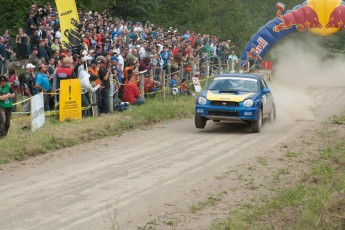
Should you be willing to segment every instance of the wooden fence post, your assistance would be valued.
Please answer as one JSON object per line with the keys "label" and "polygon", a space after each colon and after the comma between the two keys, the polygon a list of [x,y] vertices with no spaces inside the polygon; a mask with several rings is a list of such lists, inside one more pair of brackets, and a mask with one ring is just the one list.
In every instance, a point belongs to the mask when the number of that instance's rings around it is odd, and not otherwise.
{"label": "wooden fence post", "polygon": [[198,51],[197,53],[196,58],[195,62],[196,60],[196,71],[199,72],[200,75],[200,59]]}
{"label": "wooden fence post", "polygon": [[109,76],[110,86],[109,95],[110,113],[113,113],[113,95],[115,90],[113,89],[115,89],[114,86],[113,78],[113,74],[110,74]]}
{"label": "wooden fence post", "polygon": [[195,58],[192,62],[191,60],[191,65],[190,78],[189,76],[190,79],[188,80],[192,80],[195,76],[196,67]]}
{"label": "wooden fence post", "polygon": [[139,77],[139,88],[141,95],[142,98],[144,98],[144,92],[145,94],[144,89],[144,74],[140,74]]}
{"label": "wooden fence post", "polygon": [[165,93],[166,84],[166,80],[165,69],[163,72],[162,79],[161,84],[162,82],[162,95],[163,101],[165,101],[166,91]]}
{"label": "wooden fence post", "polygon": [[182,79],[183,75],[183,65],[181,65],[183,64],[179,65],[178,76],[179,74],[179,79]]}
{"label": "wooden fence post", "polygon": [[[171,66],[170,61],[168,61],[167,72],[168,83],[170,86],[171,77],[172,79],[171,72]],[[168,93],[170,96],[170,87],[168,87]]]}
{"label": "wooden fence post", "polygon": [[206,88],[208,84],[208,83],[210,68],[208,59],[207,57],[206,66]]}

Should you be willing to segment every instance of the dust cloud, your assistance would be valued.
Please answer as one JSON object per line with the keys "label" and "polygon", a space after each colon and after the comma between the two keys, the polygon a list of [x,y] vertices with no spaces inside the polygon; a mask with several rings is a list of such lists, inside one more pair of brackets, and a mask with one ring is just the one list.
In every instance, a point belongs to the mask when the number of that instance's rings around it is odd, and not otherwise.
{"label": "dust cloud", "polygon": [[336,87],[345,87],[345,70],[344,72],[345,61],[344,57],[335,55],[329,56],[330,51],[324,48],[316,41],[312,39],[305,39],[301,40],[288,40],[281,43],[274,48],[271,53],[272,58],[275,60],[274,67],[273,80],[271,85],[276,105],[277,113],[277,120],[281,122],[290,122],[298,120],[314,120],[313,109],[317,106],[315,98],[318,98],[317,92],[321,89],[330,89]]}

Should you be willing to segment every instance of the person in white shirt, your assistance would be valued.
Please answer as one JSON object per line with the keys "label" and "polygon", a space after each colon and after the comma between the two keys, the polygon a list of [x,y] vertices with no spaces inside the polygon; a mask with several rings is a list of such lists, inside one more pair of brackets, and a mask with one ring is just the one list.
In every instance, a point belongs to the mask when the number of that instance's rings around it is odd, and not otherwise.
{"label": "person in white shirt", "polygon": [[[78,77],[80,78],[81,82],[81,87],[82,107],[86,107],[90,106],[90,98],[89,93],[93,93],[98,90],[101,86],[100,85],[96,85],[95,87],[92,86],[89,79],[90,78],[90,74],[88,73],[87,62],[89,59],[90,61],[90,57],[86,56],[82,58],[83,63],[84,62],[78,69]],[[85,117],[87,116],[91,116],[91,112],[90,109],[88,109],[82,111],[82,115]]]}
{"label": "person in white shirt", "polygon": [[236,55],[234,50],[232,50],[232,51],[228,58],[228,61],[231,65],[231,71],[229,72],[234,73],[235,71],[235,65],[238,64],[238,59],[237,55]]}

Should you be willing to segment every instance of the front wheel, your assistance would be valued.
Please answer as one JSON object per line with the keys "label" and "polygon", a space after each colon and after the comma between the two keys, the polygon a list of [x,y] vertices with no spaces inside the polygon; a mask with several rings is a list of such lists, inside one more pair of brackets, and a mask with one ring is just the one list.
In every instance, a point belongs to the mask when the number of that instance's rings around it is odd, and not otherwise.
{"label": "front wheel", "polygon": [[195,114],[195,127],[199,129],[203,129],[205,127],[207,120],[207,119],[197,114]]}
{"label": "front wheel", "polygon": [[263,117],[261,109],[259,112],[259,116],[257,120],[256,121],[252,121],[251,124],[252,131],[255,133],[259,133],[261,130],[261,129],[263,122]]}

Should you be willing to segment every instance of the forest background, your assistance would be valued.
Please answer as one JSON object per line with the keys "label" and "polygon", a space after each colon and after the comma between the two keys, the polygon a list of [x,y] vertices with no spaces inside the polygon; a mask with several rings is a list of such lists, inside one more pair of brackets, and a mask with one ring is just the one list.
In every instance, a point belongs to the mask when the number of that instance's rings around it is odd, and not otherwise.
{"label": "forest background", "polygon": [[[93,11],[102,12],[107,9],[110,15],[130,21],[142,21],[144,26],[146,21],[150,21],[152,24],[166,28],[172,27],[177,29],[182,32],[189,30],[193,30],[199,33],[205,33],[217,36],[222,40],[232,40],[235,45],[235,51],[239,54],[250,39],[257,31],[269,21],[275,18],[277,10],[275,6],[278,1],[270,0],[191,0],[188,1],[182,0],[165,1],[158,0],[76,0],[77,8],[86,11]],[[38,1],[26,0],[17,1],[9,0],[3,0],[3,4],[0,8],[0,33],[3,33],[5,29],[9,29],[13,38],[17,33],[19,27],[26,28],[26,22],[31,4],[35,2],[40,6],[44,6],[48,0],[36,0]],[[319,37],[321,45],[329,48],[333,52],[344,52],[344,46],[345,32],[343,31],[332,36],[326,37]],[[303,4],[303,0],[285,0],[286,9],[291,9],[297,5]],[[296,33],[301,39],[305,39],[305,33]],[[55,5],[54,0],[50,4]]]}

